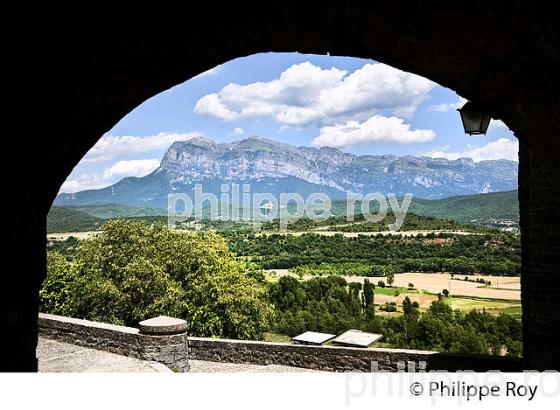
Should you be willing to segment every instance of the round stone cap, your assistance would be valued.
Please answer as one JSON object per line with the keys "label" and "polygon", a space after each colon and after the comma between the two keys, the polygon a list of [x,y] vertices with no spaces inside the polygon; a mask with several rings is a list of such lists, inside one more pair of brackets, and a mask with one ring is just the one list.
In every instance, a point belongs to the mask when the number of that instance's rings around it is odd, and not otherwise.
{"label": "round stone cap", "polygon": [[166,316],[160,316],[153,318],[149,319],[139,322],[139,329],[141,334],[156,335],[163,335],[178,334],[185,333],[187,329],[187,322],[184,320],[170,317]]}

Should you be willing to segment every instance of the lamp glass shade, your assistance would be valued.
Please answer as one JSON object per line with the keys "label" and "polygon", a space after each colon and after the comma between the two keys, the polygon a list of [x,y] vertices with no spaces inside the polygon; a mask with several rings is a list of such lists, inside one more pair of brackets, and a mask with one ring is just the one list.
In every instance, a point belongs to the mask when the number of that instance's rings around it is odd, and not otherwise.
{"label": "lamp glass shade", "polygon": [[458,110],[460,114],[464,129],[465,133],[471,135],[475,135],[486,134],[491,118],[491,117],[483,112],[475,106],[472,102],[467,102],[463,107]]}

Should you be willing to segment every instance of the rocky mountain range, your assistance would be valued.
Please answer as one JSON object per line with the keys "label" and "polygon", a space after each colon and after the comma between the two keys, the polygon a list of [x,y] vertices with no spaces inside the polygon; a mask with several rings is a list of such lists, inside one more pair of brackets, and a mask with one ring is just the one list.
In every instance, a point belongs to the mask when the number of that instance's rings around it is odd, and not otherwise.
{"label": "rocky mountain range", "polygon": [[104,189],[59,194],[55,201],[55,205],[78,205],[102,203],[117,203],[166,208],[168,192],[182,192],[191,194],[195,184],[202,184],[204,192],[220,193],[221,183],[251,183],[251,192],[269,192],[277,195],[282,192],[296,192],[305,196],[313,192],[325,192],[333,199],[344,198],[347,192],[367,193],[372,192],[403,194],[410,193],[420,198],[433,199],[453,196],[513,190],[517,188],[518,168],[516,162],[505,160],[475,162],[467,157],[452,161],[440,158],[385,155],[355,155],[332,148],[297,147],[261,137],[251,137],[230,143],[218,143],[201,137],[173,143],[164,156],[158,169],[143,177],[128,177]]}

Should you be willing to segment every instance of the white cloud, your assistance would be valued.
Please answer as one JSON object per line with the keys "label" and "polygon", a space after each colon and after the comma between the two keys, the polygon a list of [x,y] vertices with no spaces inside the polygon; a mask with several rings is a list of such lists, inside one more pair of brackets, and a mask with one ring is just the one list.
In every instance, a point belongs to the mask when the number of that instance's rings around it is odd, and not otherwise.
{"label": "white cloud", "polygon": [[393,117],[374,116],[363,122],[353,121],[348,121],[344,124],[337,124],[333,126],[326,126],[321,128],[319,136],[312,141],[312,145],[323,146],[340,147],[363,143],[385,141],[401,143],[413,143],[426,142],[432,140],[435,136],[434,130],[410,130],[410,124],[406,124],[401,118]]}
{"label": "white cloud", "polygon": [[513,161],[518,161],[518,143],[517,139],[512,140],[507,138],[501,138],[499,139],[488,143],[479,147],[468,147],[468,149],[461,152],[449,152],[442,150],[437,150],[422,154],[422,155],[436,158],[445,158],[451,160],[455,160],[459,158],[471,158],[476,162],[487,160],[492,160],[505,159]]}
{"label": "white cloud", "polygon": [[138,160],[133,160],[119,161],[104,171],[104,175],[109,178],[128,176],[142,176],[146,175],[154,170],[159,166],[160,162],[158,159],[140,159]]}
{"label": "white cloud", "polygon": [[123,156],[135,153],[148,152],[155,150],[168,148],[174,141],[182,141],[190,139],[194,137],[202,136],[202,134],[197,132],[189,133],[162,133],[155,135],[143,137],[133,136],[123,136],[105,135],[92,147],[82,160],[83,163],[91,163],[108,161]]}
{"label": "white cloud", "polygon": [[422,77],[393,68],[383,64],[367,64],[351,73],[335,68],[323,69],[307,61],[290,67],[282,73],[279,78],[268,82],[257,82],[245,85],[230,83],[218,92],[204,96],[196,103],[194,111],[199,114],[204,114],[227,120],[235,120],[244,118],[271,117],[281,123],[289,125],[304,125],[312,123],[329,124],[350,120],[362,121],[372,115],[387,112],[401,116],[408,116],[412,114],[436,84]]}
{"label": "white cloud", "polygon": [[98,173],[81,174],[74,178],[67,179],[60,189],[61,192],[75,192],[88,189],[96,189],[103,188],[116,182],[122,178],[132,176],[141,177],[146,175],[153,171],[159,166],[160,162],[158,159],[143,159],[141,160],[133,160],[119,161],[109,167]]}
{"label": "white cloud", "polygon": [[243,135],[245,132],[242,128],[238,127],[236,127],[233,131],[234,134],[237,135]]}
{"label": "white cloud", "polygon": [[446,103],[431,105],[428,107],[428,111],[442,112],[446,112],[450,110],[456,110],[462,107],[467,101],[468,100],[464,98],[459,96],[459,100],[457,102],[453,103]]}

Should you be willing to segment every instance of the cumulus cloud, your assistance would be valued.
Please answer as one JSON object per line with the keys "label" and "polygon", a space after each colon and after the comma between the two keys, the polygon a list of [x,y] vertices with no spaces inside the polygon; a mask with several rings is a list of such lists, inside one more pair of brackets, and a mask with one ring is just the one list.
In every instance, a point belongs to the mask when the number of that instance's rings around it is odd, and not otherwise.
{"label": "cumulus cloud", "polygon": [[236,120],[245,118],[270,117],[283,124],[290,125],[305,125],[313,123],[328,125],[349,120],[362,121],[375,114],[388,113],[405,117],[412,114],[436,84],[422,77],[393,68],[383,64],[367,64],[351,73],[337,68],[323,69],[308,62],[293,65],[283,72],[278,79],[267,82],[257,82],[245,85],[231,83],[222,88],[219,92],[206,95],[197,101],[194,109],[196,113],[209,115],[225,120]]}
{"label": "cumulus cloud", "polygon": [[146,175],[153,171],[159,166],[160,162],[158,159],[142,159],[140,160],[127,160],[119,161],[100,172],[96,173],[87,173],[81,174],[76,177],[67,179],[60,189],[61,192],[75,192],[83,190],[103,188],[116,182],[124,177],[132,176],[141,177]]}
{"label": "cumulus cloud", "polygon": [[450,110],[455,110],[461,108],[467,101],[468,100],[460,96],[458,101],[454,103],[446,103],[430,105],[428,108],[428,111],[441,112],[446,112]]}
{"label": "cumulus cloud", "polygon": [[182,141],[203,135],[197,132],[190,133],[160,133],[156,135],[143,137],[133,136],[125,136],[105,135],[94,145],[82,160],[85,163],[103,162],[115,159],[119,157],[136,153],[148,152],[159,149],[164,149],[170,146],[174,141]]}
{"label": "cumulus cloud", "polygon": [[434,130],[411,130],[410,124],[406,124],[402,119],[395,117],[374,116],[362,122],[352,120],[345,123],[322,127],[318,136],[311,143],[316,146],[323,146],[340,147],[364,143],[385,141],[401,143],[413,143],[426,142],[432,140],[435,136]]}
{"label": "cumulus cloud", "polygon": [[234,128],[233,133],[236,135],[242,135],[246,132],[242,129],[243,128],[238,127]]}
{"label": "cumulus cloud", "polygon": [[476,162],[487,160],[492,160],[505,159],[513,161],[518,161],[518,141],[506,138],[499,138],[498,140],[490,142],[480,147],[475,147],[469,146],[466,150],[459,152],[449,152],[445,150],[435,150],[422,155],[437,158],[445,158],[449,160],[455,160],[459,158],[471,158]]}

